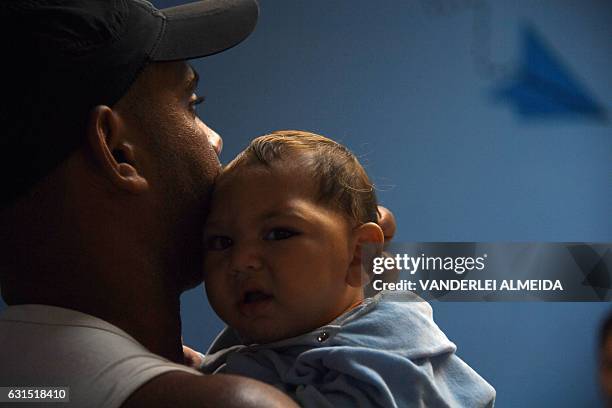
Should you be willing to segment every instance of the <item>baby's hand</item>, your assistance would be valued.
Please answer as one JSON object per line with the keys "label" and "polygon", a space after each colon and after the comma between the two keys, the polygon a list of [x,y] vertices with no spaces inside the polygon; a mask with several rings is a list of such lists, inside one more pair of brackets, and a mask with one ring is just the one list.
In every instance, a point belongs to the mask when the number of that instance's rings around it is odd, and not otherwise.
{"label": "baby's hand", "polygon": [[200,353],[184,345],[183,344],[184,364],[194,369],[198,370],[202,366],[203,360]]}

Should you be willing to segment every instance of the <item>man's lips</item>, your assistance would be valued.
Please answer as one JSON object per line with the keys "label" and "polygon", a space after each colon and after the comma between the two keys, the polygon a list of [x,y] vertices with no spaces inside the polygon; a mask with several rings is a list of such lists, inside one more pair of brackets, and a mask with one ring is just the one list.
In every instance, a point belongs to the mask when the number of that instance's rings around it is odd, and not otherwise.
{"label": "man's lips", "polygon": [[243,315],[250,317],[260,314],[266,311],[271,304],[274,297],[270,294],[260,289],[244,289],[238,303],[238,308]]}

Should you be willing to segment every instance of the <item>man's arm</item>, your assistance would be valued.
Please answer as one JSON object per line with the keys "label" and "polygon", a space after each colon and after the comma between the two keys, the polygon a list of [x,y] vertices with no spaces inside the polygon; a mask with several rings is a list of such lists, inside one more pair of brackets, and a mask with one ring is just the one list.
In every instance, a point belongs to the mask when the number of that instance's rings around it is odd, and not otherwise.
{"label": "man's arm", "polygon": [[177,371],[173,371],[154,378],[135,391],[122,406],[122,408],[137,408],[142,407],[159,408],[163,407],[184,408],[202,407],[253,408],[299,408],[293,400],[278,390],[266,384],[244,377],[220,374],[214,375],[199,376]]}

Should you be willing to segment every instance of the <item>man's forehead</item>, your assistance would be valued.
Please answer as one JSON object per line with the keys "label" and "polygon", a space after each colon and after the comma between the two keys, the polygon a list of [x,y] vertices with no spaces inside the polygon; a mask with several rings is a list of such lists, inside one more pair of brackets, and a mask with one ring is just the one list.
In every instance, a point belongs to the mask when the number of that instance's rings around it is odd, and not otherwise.
{"label": "man's forehead", "polygon": [[184,61],[174,61],[170,62],[158,62],[152,63],[148,70],[154,82],[161,86],[171,88],[184,88],[197,81],[198,75],[191,65]]}

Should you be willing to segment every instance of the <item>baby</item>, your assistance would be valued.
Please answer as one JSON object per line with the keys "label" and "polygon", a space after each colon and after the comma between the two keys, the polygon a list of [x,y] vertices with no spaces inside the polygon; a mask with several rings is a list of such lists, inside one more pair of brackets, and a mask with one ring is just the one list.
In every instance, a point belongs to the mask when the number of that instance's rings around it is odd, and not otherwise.
{"label": "baby", "polygon": [[474,371],[454,354],[456,348],[433,322],[430,305],[411,294],[383,293],[364,299],[364,285],[369,277],[365,267],[382,247],[383,233],[377,223],[377,204],[373,186],[355,156],[343,146],[325,137],[301,131],[280,131],[258,138],[225,168],[216,185],[210,213],[205,230],[205,285],[210,305],[229,327],[219,335],[203,360],[201,371],[244,375],[272,384],[290,395],[303,407],[492,407],[496,391]]}

